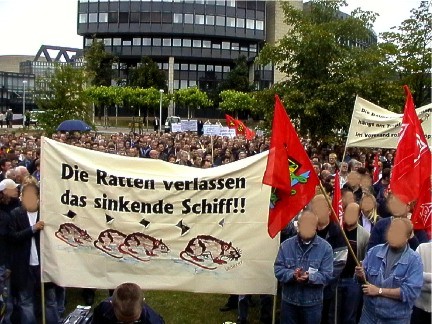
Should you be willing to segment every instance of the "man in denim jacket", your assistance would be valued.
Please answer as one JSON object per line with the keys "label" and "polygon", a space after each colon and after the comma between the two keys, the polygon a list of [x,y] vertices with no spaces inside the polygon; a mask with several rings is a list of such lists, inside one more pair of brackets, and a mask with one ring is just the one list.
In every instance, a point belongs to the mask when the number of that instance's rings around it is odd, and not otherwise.
{"label": "man in denim jacket", "polygon": [[333,254],[331,246],[323,239],[316,235],[316,230],[318,220],[316,215],[310,211],[304,211],[298,222],[298,234],[292,238],[288,239],[281,244],[274,267],[276,277],[283,285],[280,324],[293,324],[297,323],[308,324],[315,324],[320,322],[321,318],[324,286],[328,283],[332,276],[333,270]]}
{"label": "man in denim jacket", "polygon": [[420,256],[409,247],[408,240],[412,233],[413,228],[411,222],[405,218],[395,218],[391,223],[387,235],[387,243],[378,245],[369,250],[366,257],[363,262],[363,267],[356,267],[356,275],[362,280],[367,280],[367,283],[362,286],[364,297],[364,304],[362,314],[360,321],[361,324],[384,323],[391,324],[406,324],[410,323],[411,312],[415,301],[420,294],[423,282],[423,267]]}

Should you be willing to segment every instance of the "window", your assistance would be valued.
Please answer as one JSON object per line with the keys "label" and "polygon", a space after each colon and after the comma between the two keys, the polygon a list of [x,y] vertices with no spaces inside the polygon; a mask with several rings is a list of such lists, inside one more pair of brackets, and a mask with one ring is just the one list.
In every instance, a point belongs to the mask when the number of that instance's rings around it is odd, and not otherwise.
{"label": "window", "polygon": [[161,13],[159,12],[151,12],[151,23],[161,23]]}
{"label": "window", "polygon": [[138,12],[132,12],[134,13],[130,13],[130,22],[133,23],[139,23],[140,17],[140,13]]}
{"label": "window", "polygon": [[221,16],[216,16],[216,25],[219,26],[225,26],[225,17]]}
{"label": "window", "polygon": [[180,64],[176,63],[174,65],[174,70],[179,70],[179,65]]}
{"label": "window", "polygon": [[231,49],[234,50],[239,50],[239,43],[232,43],[232,45]]}
{"label": "window", "polygon": [[229,50],[231,46],[230,47],[230,42],[222,42],[222,49],[226,49]]}
{"label": "window", "polygon": [[127,12],[120,12],[119,15],[119,23],[128,23],[129,17],[129,13]]}
{"label": "window", "polygon": [[215,16],[211,15],[206,15],[206,25],[214,25],[215,21]]}
{"label": "window", "polygon": [[105,46],[111,46],[112,44],[112,39],[110,38],[104,38],[103,42]]}
{"label": "window", "polygon": [[205,71],[205,65],[199,64],[198,67],[198,71]]}
{"label": "window", "polygon": [[121,44],[121,38],[113,38],[113,45],[116,46],[120,46]]}
{"label": "window", "polygon": [[197,48],[201,47],[201,40],[193,40],[193,47],[197,47]]}
{"label": "window", "polygon": [[86,38],[85,41],[85,46],[91,46],[93,42],[93,39],[89,38]]}
{"label": "window", "polygon": [[172,22],[172,18],[173,18],[171,14],[172,13],[167,12],[163,12],[162,15],[162,23],[169,24],[173,23]]}
{"label": "window", "polygon": [[181,45],[181,39],[175,39],[177,38],[173,39],[173,46],[178,47],[182,46]]}
{"label": "window", "polygon": [[207,65],[207,70],[208,72],[212,72],[214,70],[214,66],[212,65]]}
{"label": "window", "polygon": [[183,39],[183,46],[186,47],[191,47],[191,39]]}
{"label": "window", "polygon": [[116,12],[109,12],[108,17],[108,22],[111,23],[118,23],[118,13]]}
{"label": "window", "polygon": [[97,13],[89,13],[89,23],[96,23],[97,21]]}
{"label": "window", "polygon": [[241,18],[237,18],[237,22],[236,26],[239,28],[244,28],[245,26],[245,19]]}
{"label": "window", "polygon": [[230,66],[223,66],[223,72],[225,73],[229,73],[230,71]]}
{"label": "window", "polygon": [[79,14],[79,23],[87,23],[87,14]]}
{"label": "window", "polygon": [[204,40],[202,43],[203,48],[211,48],[211,41]]}
{"label": "window", "polygon": [[163,41],[163,46],[171,46],[171,39],[169,38],[164,38]]}
{"label": "window", "polygon": [[150,23],[151,21],[151,17],[150,12],[141,12],[141,23]]}
{"label": "window", "polygon": [[180,88],[183,89],[188,87],[188,80],[180,80]]}
{"label": "window", "polygon": [[240,51],[248,52],[248,46],[241,46],[240,49]]}
{"label": "window", "polygon": [[151,38],[143,38],[143,46],[151,46]]}
{"label": "window", "polygon": [[257,45],[255,44],[251,44],[249,47],[250,52],[257,52]]}
{"label": "window", "polygon": [[197,65],[195,64],[190,64],[189,69],[191,71],[196,71],[197,67]]}
{"label": "window", "polygon": [[132,41],[130,40],[123,40],[123,46],[131,46],[132,45]]}
{"label": "window", "polygon": [[226,0],[226,3],[227,7],[235,7],[235,0]]}
{"label": "window", "polygon": [[99,13],[99,22],[102,23],[107,23],[108,21],[108,13]]}
{"label": "window", "polygon": [[221,49],[221,44],[219,43],[213,43],[212,46],[213,49]]}
{"label": "window", "polygon": [[222,66],[220,66],[216,65],[215,68],[215,72],[222,72]]}
{"label": "window", "polygon": [[153,38],[153,46],[161,46],[161,38]]}
{"label": "window", "polygon": [[179,89],[179,80],[174,80],[174,81],[173,85],[174,89]]}
{"label": "window", "polygon": [[223,6],[225,6],[225,0],[216,0],[216,5]]}
{"label": "window", "polygon": [[191,24],[193,24],[193,14],[185,14],[184,17],[184,23]]}
{"label": "window", "polygon": [[204,24],[204,15],[198,14],[196,15],[195,16],[195,24],[201,25]]}
{"label": "window", "polygon": [[231,27],[235,27],[236,25],[236,19],[231,17],[227,17],[226,20],[226,26]]}
{"label": "window", "polygon": [[254,20],[250,19],[246,19],[246,28],[249,29],[254,29],[255,27]]}
{"label": "window", "polygon": [[181,70],[184,71],[188,71],[188,64],[181,64],[180,67]]}
{"label": "window", "polygon": [[133,45],[136,46],[141,46],[141,40],[142,42],[141,38],[133,38]]}
{"label": "window", "polygon": [[173,23],[181,23],[183,22],[183,18],[182,20],[183,17],[182,14],[176,13],[174,13],[173,16]]}
{"label": "window", "polygon": [[189,86],[191,87],[195,87],[197,85],[196,80],[189,80]]}
{"label": "window", "polygon": [[259,30],[264,30],[264,21],[260,20],[256,20],[256,29]]}
{"label": "window", "polygon": [[169,68],[169,64],[167,63],[163,63],[162,66],[163,71],[164,70],[168,70]]}

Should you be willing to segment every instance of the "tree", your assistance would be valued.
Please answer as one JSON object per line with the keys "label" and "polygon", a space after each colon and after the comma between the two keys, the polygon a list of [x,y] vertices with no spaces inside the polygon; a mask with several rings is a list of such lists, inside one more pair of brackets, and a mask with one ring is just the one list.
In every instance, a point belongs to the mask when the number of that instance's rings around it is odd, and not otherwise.
{"label": "tree", "polygon": [[69,65],[56,66],[54,73],[51,78],[47,80],[47,89],[40,92],[36,100],[37,105],[39,110],[44,112],[36,115],[38,125],[46,132],[48,136],[55,132],[59,124],[64,120],[75,119],[84,120],[87,124],[92,125],[92,118],[91,109],[88,104],[88,98],[84,90],[87,79],[85,73],[82,69],[74,68]]}
{"label": "tree", "polygon": [[234,61],[235,66],[228,74],[227,78],[221,82],[219,89],[220,91],[227,90],[235,90],[243,92],[249,92],[254,90],[254,86],[249,81],[249,69],[247,60],[245,56],[241,56]]}
{"label": "tree", "polygon": [[191,118],[194,110],[200,107],[207,107],[212,105],[213,103],[210,99],[209,101],[207,94],[196,87],[186,88],[177,90],[174,94],[174,100],[179,106],[187,107],[188,111],[188,118]]}
{"label": "tree", "polygon": [[143,57],[139,66],[134,69],[130,70],[129,75],[129,85],[134,87],[149,88],[163,89],[163,90],[167,91],[167,83],[166,76],[164,72],[160,70],[156,63],[148,57]]}
{"label": "tree", "polygon": [[94,86],[110,86],[113,74],[112,69],[112,65],[115,60],[115,58],[112,54],[107,52],[102,41],[98,41],[94,39],[91,47],[86,50],[84,54],[85,64],[85,70],[89,76],[90,84]]}
{"label": "tree", "polygon": [[[274,45],[267,44],[260,53],[258,63],[263,64],[273,63],[281,72],[287,73],[286,81],[279,83],[280,93],[292,119],[300,122],[300,133],[315,140],[321,139],[330,140],[335,139],[337,130],[348,129],[356,94],[361,95],[367,99],[387,107],[397,105],[402,98],[403,92],[395,86],[391,70],[385,66],[385,56],[375,44],[366,45],[363,41],[371,37],[371,27],[375,17],[374,13],[356,10],[348,17],[344,19],[337,18],[340,7],[345,4],[343,0],[331,1],[317,0],[311,2],[307,10],[297,10],[288,3],[281,4],[285,15],[285,22],[292,27],[291,31]],[[267,109],[273,109],[272,105]]]}
{"label": "tree", "polygon": [[383,43],[381,47],[389,57],[389,61],[395,71],[401,85],[405,84],[409,85],[413,95],[414,101],[418,107],[430,103],[431,99],[430,87],[431,67],[431,47],[432,35],[430,1],[421,1],[419,8],[411,10],[411,14],[410,18],[403,21],[399,27],[391,27],[394,31],[382,33]]}
{"label": "tree", "polygon": [[250,111],[255,105],[255,99],[251,94],[239,91],[233,90],[223,90],[220,94],[222,101],[220,104],[220,108],[228,112],[233,112],[236,114],[236,118],[238,118],[238,111]]}

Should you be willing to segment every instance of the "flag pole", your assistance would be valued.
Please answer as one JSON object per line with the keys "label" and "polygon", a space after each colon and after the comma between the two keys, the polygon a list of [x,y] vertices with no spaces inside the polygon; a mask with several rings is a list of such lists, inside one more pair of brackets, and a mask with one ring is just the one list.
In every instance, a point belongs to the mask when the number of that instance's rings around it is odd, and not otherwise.
{"label": "flag pole", "polygon": [[[339,222],[337,222],[339,227],[340,227],[341,231],[342,234],[346,244],[347,244],[348,249],[355,261],[357,266],[361,266],[360,262],[359,262],[357,257],[351,246],[351,245],[341,225]],[[338,217],[336,214],[335,210],[334,210],[329,198],[321,182],[319,182],[319,185],[321,190],[334,217],[334,219],[338,219]]]}
{"label": "flag pole", "polygon": [[42,323],[45,324],[46,324],[46,320],[45,297],[45,292],[44,281],[43,283],[41,279],[41,294],[42,316]]}
{"label": "flag pole", "polygon": [[277,296],[277,292],[273,297],[273,301],[272,318],[272,324],[276,324],[276,310]]}

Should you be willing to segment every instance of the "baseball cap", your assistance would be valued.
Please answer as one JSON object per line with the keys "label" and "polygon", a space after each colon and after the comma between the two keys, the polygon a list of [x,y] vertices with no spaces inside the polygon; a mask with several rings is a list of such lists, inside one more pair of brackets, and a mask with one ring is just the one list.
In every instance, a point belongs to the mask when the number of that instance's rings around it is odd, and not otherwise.
{"label": "baseball cap", "polygon": [[5,179],[0,182],[0,191],[2,191],[6,189],[13,189],[18,187],[18,184],[13,181],[14,180],[9,179]]}

